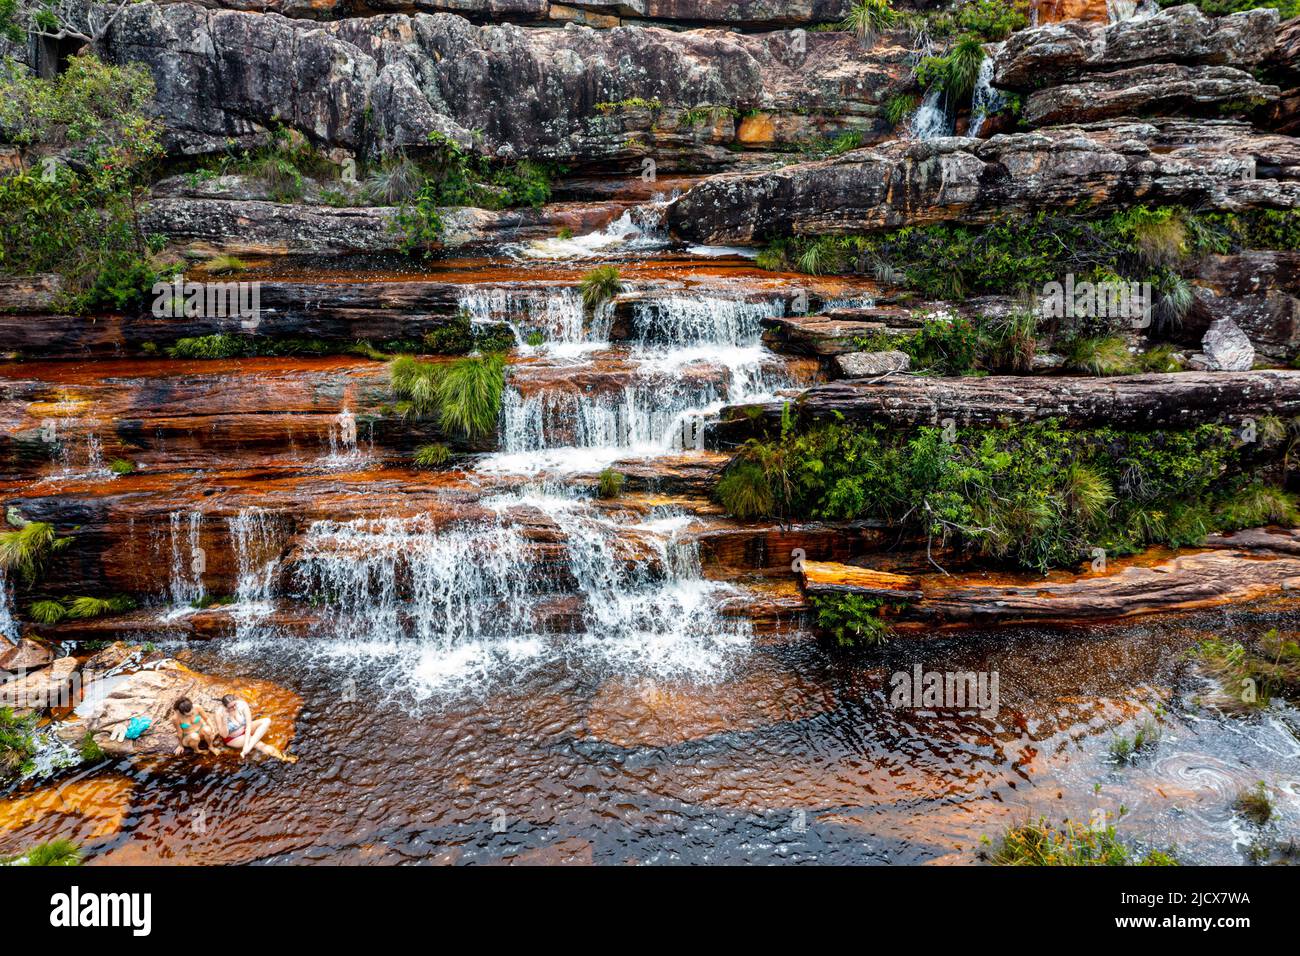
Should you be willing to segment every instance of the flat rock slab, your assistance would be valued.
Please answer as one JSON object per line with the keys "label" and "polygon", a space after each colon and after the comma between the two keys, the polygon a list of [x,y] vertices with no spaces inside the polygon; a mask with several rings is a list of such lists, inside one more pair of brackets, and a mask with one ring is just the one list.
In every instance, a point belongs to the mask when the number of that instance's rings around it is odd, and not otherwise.
{"label": "flat rock slab", "polygon": [[803,590],[810,596],[823,596],[837,594],[851,594],[892,599],[898,601],[915,601],[923,598],[921,581],[915,577],[833,562],[818,562],[804,561],[802,579]]}
{"label": "flat rock slab", "polygon": [[[1206,423],[1234,423],[1270,415],[1289,417],[1300,413],[1300,371],[1261,370],[1242,372],[1196,372],[1123,376],[1113,378],[1000,376],[954,377],[895,375],[876,380],[843,380],[807,389],[796,404],[802,422],[831,421],[880,422],[896,425],[929,426],[951,420],[959,427],[992,426],[1006,421],[1020,423],[1056,419],[1076,427],[1110,427],[1140,429],[1191,427]],[[736,443],[754,435],[775,433],[781,424],[781,403],[723,409],[723,418],[706,430],[706,442],[715,447]]]}
{"label": "flat rock slab", "polygon": [[[179,742],[170,719],[173,702],[186,696],[213,717],[221,712],[220,698],[232,692],[248,701],[255,717],[271,717],[271,729],[264,741],[282,750],[293,737],[293,725],[302,702],[291,692],[265,681],[220,678],[193,671],[174,659],[163,659],[131,673],[105,678],[104,696],[78,709],[84,713],[57,725],[57,735],[64,740],[75,744],[89,732],[106,753],[117,755],[171,755]],[[137,716],[152,719],[151,728],[136,740],[114,740],[111,734]],[[93,701],[94,687],[87,687],[83,689]]]}
{"label": "flat rock slab", "polygon": [[10,708],[19,716],[51,707],[64,706],[70,701],[70,686],[73,675],[77,669],[78,661],[71,657],[62,657],[47,666],[0,684],[0,707]]}
{"label": "flat rock slab", "polygon": [[1084,576],[1070,581],[1007,585],[970,584],[957,579],[952,585],[935,579],[926,580],[924,598],[904,611],[902,619],[933,624],[1044,623],[1067,623],[1118,619],[1160,612],[1182,611],[1253,600],[1300,586],[1300,557],[1233,550],[1212,550],[1181,554],[1153,566],[1128,566],[1115,573]]}

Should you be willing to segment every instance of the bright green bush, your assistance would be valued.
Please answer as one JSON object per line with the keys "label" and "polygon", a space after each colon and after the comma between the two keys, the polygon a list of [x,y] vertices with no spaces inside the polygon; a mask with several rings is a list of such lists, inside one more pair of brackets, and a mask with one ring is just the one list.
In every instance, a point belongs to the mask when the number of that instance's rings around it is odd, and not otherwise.
{"label": "bright green bush", "polygon": [[1199,541],[1208,530],[1242,526],[1243,520],[1289,515],[1290,497],[1272,489],[1257,493],[1232,430],[1225,426],[1207,425],[1191,429],[1149,433],[1104,429],[1075,430],[1050,422],[995,428],[964,428],[946,437],[942,429],[927,426],[906,434],[882,425],[853,426],[825,424],[772,441],[748,443],[724,473],[715,491],[723,505],[736,516],[826,520],[876,519],[934,538],[970,555],[1040,570],[1076,565],[1098,547],[1113,555],[1130,553],[1152,544],[1185,545]]}
{"label": "bright green bush", "polygon": [[[64,308],[76,312],[141,306],[154,283],[169,270],[152,261],[162,242],[140,230],[138,212],[145,195],[145,179],[152,162],[162,154],[159,125],[145,114],[154,92],[151,76],[143,66],[110,67],[88,53],[71,58],[67,71],[51,81],[34,77],[10,61],[0,67],[0,127],[9,139],[49,158],[37,160],[33,169],[0,178],[0,274],[23,275],[54,271],[64,277]],[[73,164],[54,158],[58,151],[75,160]]]}

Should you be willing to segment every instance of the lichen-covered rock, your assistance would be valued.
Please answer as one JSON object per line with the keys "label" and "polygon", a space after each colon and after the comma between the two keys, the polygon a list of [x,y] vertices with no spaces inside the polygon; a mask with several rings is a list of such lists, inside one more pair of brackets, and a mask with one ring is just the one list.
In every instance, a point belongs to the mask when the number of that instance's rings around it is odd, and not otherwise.
{"label": "lichen-covered rock", "polygon": [[1230,372],[1247,371],[1253,367],[1255,351],[1247,335],[1230,319],[1220,319],[1213,322],[1202,339],[1202,350],[1209,370]]}
{"label": "lichen-covered rock", "polygon": [[[197,154],[255,141],[278,122],[298,129],[320,145],[376,156],[400,147],[425,146],[434,131],[493,155],[640,170],[643,159],[652,158],[658,169],[732,166],[738,155],[725,147],[733,140],[735,116],[757,109],[778,117],[776,143],[852,130],[882,136],[889,126],[880,116],[882,102],[906,83],[908,50],[898,42],[867,51],[849,33],[809,31],[745,34],[710,30],[674,31],[651,27],[528,29],[510,24],[479,26],[452,14],[378,15],[320,24],[266,14],[208,10],[190,3],[142,3],[126,7],[104,40],[105,55],[118,62],[145,62],[154,76],[167,147],[172,153]],[[724,124],[698,121],[711,110],[723,110]]]}
{"label": "lichen-covered rock", "polygon": [[[841,21],[849,9],[849,0],[577,0],[570,4],[538,0],[368,0],[363,9],[374,12],[407,12],[413,8],[421,12],[459,14],[477,22],[550,23],[578,22],[584,25],[614,27],[627,20],[645,20],[696,25],[712,24],[737,26],[751,29],[820,24]],[[287,17],[320,20],[339,19],[361,10],[352,0],[218,0],[210,5],[233,10],[279,13]]]}
{"label": "lichen-covered rock", "polygon": [[853,352],[836,356],[834,360],[841,374],[849,378],[869,377],[908,371],[910,367],[910,356],[902,351],[890,350],[875,352]]}
{"label": "lichen-covered rock", "polygon": [[1300,252],[1246,251],[1239,254],[1207,256],[1199,263],[1194,280],[1197,305],[1185,319],[1180,334],[1188,342],[1199,342],[1213,319],[1230,318],[1248,337],[1257,354],[1282,364],[1290,364],[1300,352]]}
{"label": "lichen-covered rock", "polygon": [[1051,128],[982,140],[955,137],[861,149],[833,159],[758,172],[721,174],[702,181],[669,206],[666,220],[677,235],[695,242],[750,243],[792,234],[815,235],[860,232],[942,221],[986,222],[997,217],[1048,209],[1060,212],[1085,206],[1094,211],[1131,204],[1135,196],[1150,204],[1177,204],[1218,209],[1300,207],[1300,143],[1293,138],[1261,133],[1232,120],[1152,120]]}
{"label": "lichen-covered rock", "polygon": [[1277,87],[1260,83],[1251,75],[1237,68],[1153,64],[1088,77],[1078,81],[1033,92],[1024,102],[1022,119],[1030,125],[1081,123],[1128,115],[1163,114],[1208,114],[1250,112],[1276,99],[1281,94]]}
{"label": "lichen-covered rock", "polygon": [[995,57],[993,82],[998,87],[1028,92],[1071,79],[1157,63],[1193,65],[1250,67],[1264,62],[1273,51],[1279,22],[1276,9],[1252,10],[1223,17],[1208,17],[1193,5],[1171,8],[1149,18],[1124,20],[1102,26],[1074,22],[1056,23],[1013,33]]}

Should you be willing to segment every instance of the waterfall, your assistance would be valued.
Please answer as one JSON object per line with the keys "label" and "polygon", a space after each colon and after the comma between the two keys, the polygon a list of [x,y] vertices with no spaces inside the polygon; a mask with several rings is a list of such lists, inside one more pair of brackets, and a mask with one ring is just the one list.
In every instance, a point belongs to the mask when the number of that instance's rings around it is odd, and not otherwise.
{"label": "waterfall", "polygon": [[532,631],[530,593],[537,585],[537,578],[527,570],[527,545],[518,527],[504,521],[439,528],[426,517],[314,522],[308,529],[294,571],[294,586],[305,597],[324,600],[328,606],[328,621],[335,637],[353,641],[387,642],[403,635],[445,649],[476,638],[526,633]]}
{"label": "waterfall", "polygon": [[506,496],[484,502],[501,513],[523,506],[540,510],[552,520],[565,538],[568,570],[584,599],[584,632],[577,642],[584,652],[619,668],[665,676],[716,673],[733,651],[749,644],[752,632],[747,621],[724,618],[719,611],[719,599],[737,593],[731,586],[703,578],[697,543],[682,535],[693,519],[669,509],[657,509],[641,521],[630,516],[597,512],[587,500],[542,491]]}
{"label": "waterfall", "polygon": [[951,130],[946,110],[941,102],[942,90],[936,86],[928,91],[908,122],[909,138],[916,140],[927,140],[949,135]]}
{"label": "waterfall", "polygon": [[20,636],[20,629],[13,613],[13,596],[9,586],[5,569],[0,566],[0,635],[7,639],[11,643],[16,644]]}
{"label": "waterfall", "polygon": [[200,544],[203,517],[201,512],[191,511],[185,519],[180,511],[169,514],[169,533],[171,560],[168,593],[173,609],[187,609],[205,594],[202,578],[206,563],[206,556]]}
{"label": "waterfall", "polygon": [[981,63],[972,99],[970,127],[967,135],[977,137],[987,116],[997,112],[1005,105],[1006,99],[1003,93],[992,86],[995,57],[1002,48],[1002,43],[989,46],[987,54]]}
{"label": "waterfall", "polygon": [[277,516],[258,507],[244,507],[237,515],[227,519],[236,565],[236,603],[233,609],[237,624],[237,630],[243,637],[248,628],[261,622],[270,611],[285,537],[284,531]]}
{"label": "waterfall", "polygon": [[665,247],[668,243],[662,223],[664,207],[679,194],[675,191],[668,198],[659,193],[648,203],[633,206],[601,229],[582,235],[565,238],[556,237],[524,243],[509,248],[513,254],[526,259],[564,260],[593,258],[617,253],[649,251]]}
{"label": "waterfall", "polygon": [[504,288],[484,288],[470,290],[461,296],[458,306],[469,313],[474,323],[507,322],[514,331],[518,343],[526,349],[525,340],[531,332],[541,331],[551,351],[560,346],[562,351],[585,351],[608,344],[612,312],[607,304],[602,305],[588,323],[581,296],[575,288],[538,291]]}
{"label": "waterfall", "polygon": [[544,470],[590,473],[622,457],[645,457],[700,447],[703,419],[728,403],[765,398],[787,383],[782,367],[761,344],[762,318],[784,315],[784,299],[754,302],[716,297],[669,296],[637,302],[633,313],[634,344],[628,357],[632,369],[622,389],[602,392],[573,389],[548,389],[529,395],[512,383],[505,391],[499,425],[499,452],[480,461],[480,469],[491,472],[532,475]]}

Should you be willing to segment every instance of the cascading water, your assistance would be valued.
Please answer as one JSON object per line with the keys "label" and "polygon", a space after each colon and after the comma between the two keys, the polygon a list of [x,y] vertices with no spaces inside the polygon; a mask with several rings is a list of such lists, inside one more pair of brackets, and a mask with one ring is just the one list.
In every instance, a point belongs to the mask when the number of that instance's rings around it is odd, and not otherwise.
{"label": "cascading water", "polygon": [[233,609],[239,636],[246,637],[266,618],[271,609],[285,536],[276,516],[258,507],[246,507],[227,521],[235,557],[237,577],[236,586],[236,602]]}
{"label": "cascading water", "polygon": [[462,295],[458,306],[470,314],[473,323],[507,322],[513,330],[518,344],[525,349],[529,334],[542,332],[548,352],[580,354],[607,345],[612,314],[608,304],[602,304],[589,318],[579,293],[573,288],[539,291],[505,288],[476,288]]}
{"label": "cascading water", "polygon": [[988,115],[998,112],[1006,103],[1005,95],[992,86],[995,57],[1004,44],[999,43],[990,47],[985,58],[981,63],[972,99],[971,117],[968,135],[974,138],[978,135]]}
{"label": "cascading water", "polygon": [[603,228],[587,234],[566,238],[552,238],[534,241],[510,248],[514,254],[525,259],[560,260],[585,259],[627,252],[644,252],[662,248],[668,244],[662,225],[662,213],[668,202],[678,197],[676,191],[670,196],[657,195],[650,202],[631,207]]}
{"label": "cascading water", "polygon": [[20,630],[13,613],[13,597],[8,582],[5,570],[0,567],[0,635],[12,643],[16,643],[20,635]]}
{"label": "cascading water", "polygon": [[646,457],[699,446],[703,418],[727,403],[762,399],[787,384],[781,365],[761,343],[761,319],[785,314],[784,298],[753,302],[719,297],[666,296],[636,302],[633,312],[633,344],[626,358],[632,366],[628,381],[619,391],[545,390],[527,396],[516,386],[507,387],[500,419],[499,452],[479,465],[486,471],[534,475],[540,471],[577,472],[596,470],[621,457]]}
{"label": "cascading water", "polygon": [[927,140],[950,135],[951,129],[946,109],[942,102],[943,94],[939,87],[935,86],[928,91],[907,123],[908,138],[915,140]]}
{"label": "cascading water", "polygon": [[186,516],[179,512],[172,512],[169,517],[170,567],[168,594],[173,610],[187,610],[204,595],[203,574],[206,564],[206,555],[200,544],[203,517],[201,512],[193,511]]}

